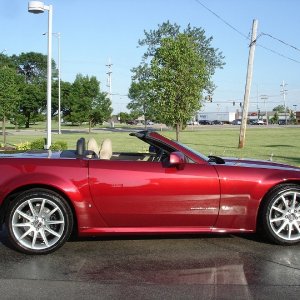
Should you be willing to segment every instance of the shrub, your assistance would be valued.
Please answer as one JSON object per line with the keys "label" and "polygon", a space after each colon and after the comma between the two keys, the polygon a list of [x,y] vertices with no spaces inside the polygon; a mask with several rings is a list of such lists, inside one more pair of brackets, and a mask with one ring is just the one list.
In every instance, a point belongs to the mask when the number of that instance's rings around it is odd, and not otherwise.
{"label": "shrub", "polygon": [[[64,141],[55,141],[57,142],[53,142],[50,148],[52,150],[66,150],[67,148],[67,143]],[[45,141],[44,139],[37,139],[31,143],[31,149],[34,150],[44,149]]]}
{"label": "shrub", "polygon": [[53,143],[52,144],[50,149],[53,150],[66,150],[67,148],[67,143],[64,141],[57,141]]}
{"label": "shrub", "polygon": [[31,143],[27,142],[23,142],[25,143],[20,143],[15,145],[17,151],[18,149],[20,152],[20,150],[24,151],[32,149],[31,148]]}
{"label": "shrub", "polygon": [[35,140],[31,142],[30,147],[31,150],[39,150],[44,149],[45,140],[42,138]]}

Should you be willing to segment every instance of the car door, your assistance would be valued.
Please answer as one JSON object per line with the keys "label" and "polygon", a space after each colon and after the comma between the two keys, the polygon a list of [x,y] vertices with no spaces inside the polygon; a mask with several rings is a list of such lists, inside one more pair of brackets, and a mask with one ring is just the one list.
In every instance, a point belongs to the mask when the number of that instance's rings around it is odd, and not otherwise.
{"label": "car door", "polygon": [[164,167],[162,163],[158,162],[136,161],[90,160],[89,165],[89,174],[90,190],[96,206],[109,227],[140,227],[149,226],[153,227],[168,226],[213,226],[218,215],[220,196],[219,180],[216,172],[213,166],[204,164],[186,163],[183,170],[179,170],[175,167]]}

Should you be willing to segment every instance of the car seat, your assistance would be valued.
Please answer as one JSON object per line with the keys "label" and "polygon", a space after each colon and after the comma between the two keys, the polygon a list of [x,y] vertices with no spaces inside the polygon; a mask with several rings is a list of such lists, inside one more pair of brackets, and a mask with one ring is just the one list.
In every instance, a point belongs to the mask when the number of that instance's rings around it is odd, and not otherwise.
{"label": "car seat", "polygon": [[102,143],[100,152],[99,156],[100,154],[100,159],[104,159],[109,160],[111,158],[112,154],[112,144],[111,140],[107,138],[108,139],[104,139]]}
{"label": "car seat", "polygon": [[99,156],[100,148],[98,144],[94,138],[90,138],[87,143],[87,149],[89,153],[88,152],[88,157],[94,158],[98,158]]}

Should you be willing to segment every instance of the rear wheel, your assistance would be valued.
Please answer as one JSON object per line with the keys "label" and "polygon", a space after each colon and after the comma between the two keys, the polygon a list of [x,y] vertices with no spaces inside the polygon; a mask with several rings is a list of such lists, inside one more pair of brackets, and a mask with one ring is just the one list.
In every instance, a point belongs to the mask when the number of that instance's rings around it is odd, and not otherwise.
{"label": "rear wheel", "polygon": [[8,230],[9,239],[13,246],[22,252],[29,254],[47,254],[61,247],[69,237],[72,230],[73,223],[72,212],[67,202],[61,196],[54,192],[44,189],[31,189],[19,195],[14,201],[10,203],[6,220],[6,226]]}
{"label": "rear wheel", "polygon": [[262,213],[262,223],[264,232],[267,237],[273,242],[284,245],[285,243],[290,245],[298,243],[300,240],[300,188],[298,185],[290,184],[288,185],[283,185],[274,190],[268,197],[263,208]]}

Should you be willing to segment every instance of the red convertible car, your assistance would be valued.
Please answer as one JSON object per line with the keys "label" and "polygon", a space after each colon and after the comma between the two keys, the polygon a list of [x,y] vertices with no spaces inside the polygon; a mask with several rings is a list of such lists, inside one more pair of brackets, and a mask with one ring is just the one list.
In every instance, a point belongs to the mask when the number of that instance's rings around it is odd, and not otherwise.
{"label": "red convertible car", "polygon": [[115,153],[110,139],[105,139],[100,148],[92,138],[86,147],[84,138],[78,140],[76,149],[58,152],[44,151],[0,155],[0,222],[5,224],[10,242],[16,249],[29,254],[44,254],[52,252],[62,246],[74,231],[80,236],[92,236],[110,234],[140,234],[153,233],[157,234],[184,233],[236,233],[261,231],[271,242],[288,245],[300,242],[300,168],[267,161],[228,159],[213,156],[207,157],[182,144],[168,139],[155,132],[141,131],[130,134],[150,145],[147,153]]}

